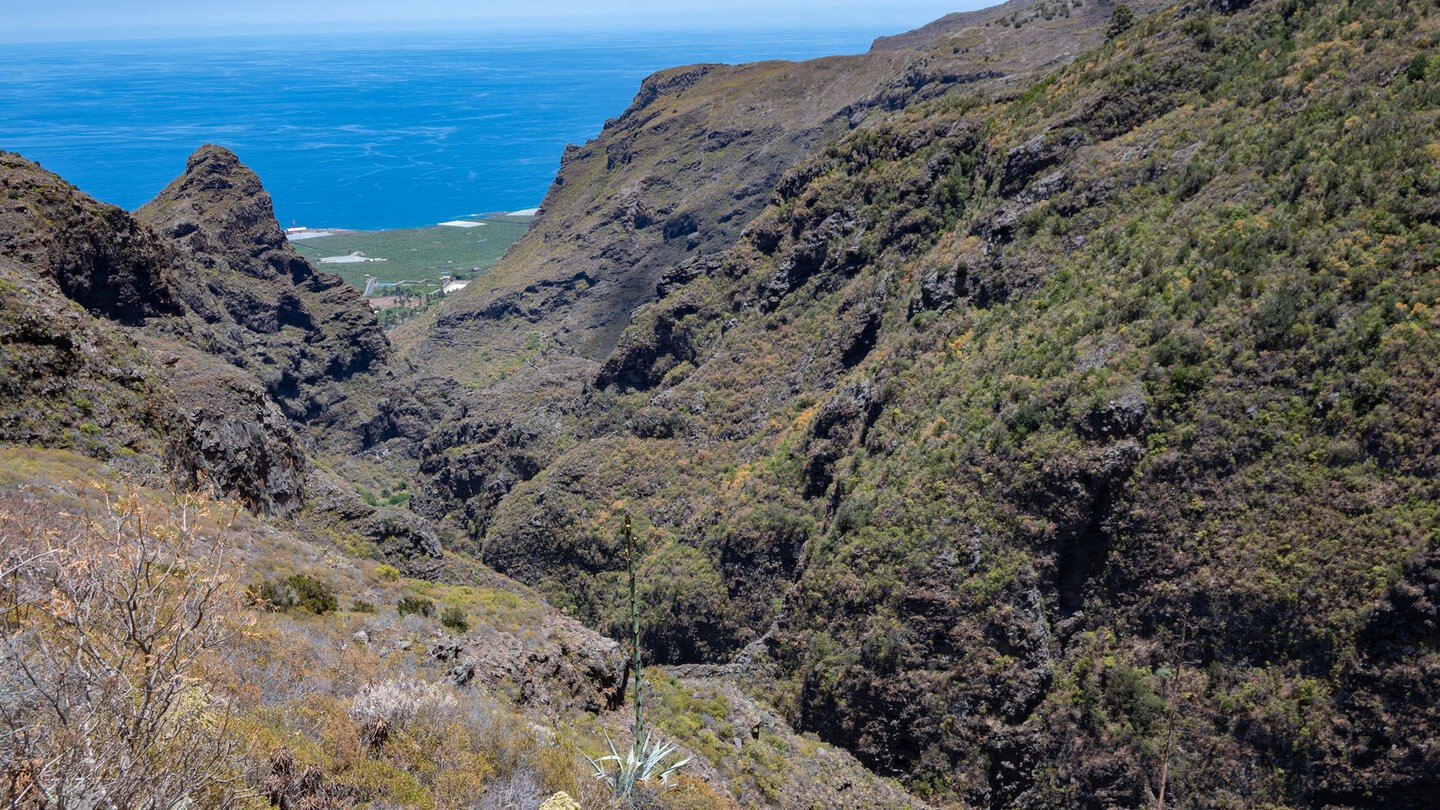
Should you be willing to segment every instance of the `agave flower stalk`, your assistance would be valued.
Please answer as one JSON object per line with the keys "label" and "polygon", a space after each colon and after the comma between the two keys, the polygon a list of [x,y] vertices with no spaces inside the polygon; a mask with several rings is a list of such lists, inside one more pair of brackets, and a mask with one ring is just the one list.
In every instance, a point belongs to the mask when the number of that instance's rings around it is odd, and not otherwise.
{"label": "agave flower stalk", "polygon": [[640,631],[635,566],[635,552],[630,515],[627,510],[624,521],[624,530],[626,539],[630,605],[632,617],[633,647],[633,667],[635,675],[635,718],[634,732],[635,746],[640,746],[643,727],[643,681],[641,668]]}
{"label": "agave flower stalk", "polygon": [[631,515],[627,512],[624,521],[633,639],[633,665],[635,676],[635,710],[634,741],[626,755],[622,756],[616,748],[608,732],[604,733],[610,754],[595,758],[586,757],[593,769],[593,777],[609,784],[615,797],[627,798],[632,795],[638,783],[658,779],[663,784],[674,774],[691,761],[690,757],[683,758],[666,767],[662,767],[664,760],[677,750],[675,745],[657,740],[652,742],[651,735],[643,730],[643,677],[641,668],[640,629],[635,567],[636,550],[633,536]]}

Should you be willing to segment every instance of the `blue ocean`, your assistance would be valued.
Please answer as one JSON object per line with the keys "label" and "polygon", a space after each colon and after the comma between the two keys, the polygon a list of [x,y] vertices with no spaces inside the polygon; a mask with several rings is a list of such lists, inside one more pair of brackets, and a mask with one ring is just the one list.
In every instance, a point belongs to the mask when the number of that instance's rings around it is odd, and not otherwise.
{"label": "blue ocean", "polygon": [[524,209],[538,205],[556,171],[565,144],[584,142],[627,107],[644,77],[661,68],[700,62],[741,62],[863,52],[880,30],[841,29],[804,31],[523,33],[281,34],[277,36],[7,45],[0,49],[0,148],[21,153],[103,201],[133,210],[182,171],[188,154],[207,141],[227,146],[260,175],[274,198],[277,215],[284,225],[367,229],[416,227],[481,213]]}

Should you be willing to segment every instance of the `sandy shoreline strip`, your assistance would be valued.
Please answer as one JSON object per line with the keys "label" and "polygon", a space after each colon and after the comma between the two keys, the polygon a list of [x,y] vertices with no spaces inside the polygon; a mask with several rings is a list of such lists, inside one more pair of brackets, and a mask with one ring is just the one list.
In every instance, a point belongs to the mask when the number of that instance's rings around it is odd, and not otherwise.
{"label": "sandy shoreline strip", "polygon": [[287,239],[293,242],[344,234],[359,233],[375,233],[394,230],[422,230],[428,227],[445,227],[468,228],[482,227],[488,224],[482,220],[488,217],[504,216],[517,217],[532,217],[539,212],[538,206],[514,211],[472,215],[474,219],[460,219],[441,222],[431,226],[421,226],[405,228],[384,228],[371,230],[343,228],[307,228],[297,227],[284,229]]}

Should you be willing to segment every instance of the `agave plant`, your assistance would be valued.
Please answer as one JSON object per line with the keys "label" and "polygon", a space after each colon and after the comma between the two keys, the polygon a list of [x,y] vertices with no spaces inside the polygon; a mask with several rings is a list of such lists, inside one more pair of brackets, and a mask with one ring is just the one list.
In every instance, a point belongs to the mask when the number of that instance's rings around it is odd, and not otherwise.
{"label": "agave plant", "polygon": [[637,596],[635,573],[636,550],[633,538],[630,515],[626,512],[624,521],[629,577],[629,590],[634,646],[633,671],[635,675],[635,740],[625,757],[620,755],[607,731],[605,735],[610,754],[595,758],[586,757],[593,769],[593,777],[608,783],[617,799],[631,797],[638,783],[658,778],[662,784],[692,760],[689,756],[662,768],[664,760],[677,749],[674,745],[657,740],[652,741],[650,732],[644,729],[643,702],[643,688],[644,684],[640,646],[639,602]]}
{"label": "agave plant", "polygon": [[586,757],[594,769],[593,777],[609,784],[617,798],[631,796],[637,784],[658,778],[661,784],[665,784],[669,777],[689,763],[691,758],[686,757],[662,769],[663,761],[677,748],[672,744],[657,740],[653,741],[648,731],[639,746],[632,746],[625,756],[620,755],[606,731],[606,739],[610,754],[595,758]]}

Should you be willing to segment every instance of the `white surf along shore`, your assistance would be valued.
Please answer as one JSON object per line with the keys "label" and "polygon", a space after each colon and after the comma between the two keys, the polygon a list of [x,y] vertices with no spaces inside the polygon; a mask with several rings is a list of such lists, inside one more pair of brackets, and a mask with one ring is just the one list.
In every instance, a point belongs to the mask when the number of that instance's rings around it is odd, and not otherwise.
{"label": "white surf along shore", "polygon": [[[284,229],[287,239],[293,242],[331,236],[340,233],[350,232],[350,229],[336,228],[310,228],[306,226],[296,226]],[[363,252],[356,251],[346,255],[319,257],[318,262],[326,264],[346,264],[376,262],[385,262],[386,258],[366,256]],[[484,227],[488,224],[480,218],[488,215],[474,215],[475,218],[451,220],[438,223],[434,227],[475,228]],[[537,207],[498,214],[502,216],[530,217],[539,212]],[[455,289],[463,288],[463,284],[455,285]],[[453,290],[446,289],[447,294]]]}

